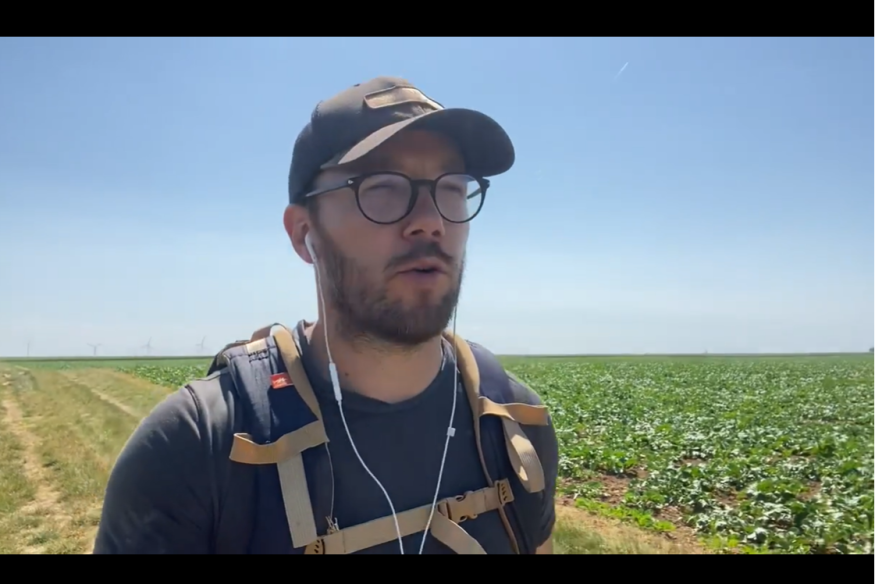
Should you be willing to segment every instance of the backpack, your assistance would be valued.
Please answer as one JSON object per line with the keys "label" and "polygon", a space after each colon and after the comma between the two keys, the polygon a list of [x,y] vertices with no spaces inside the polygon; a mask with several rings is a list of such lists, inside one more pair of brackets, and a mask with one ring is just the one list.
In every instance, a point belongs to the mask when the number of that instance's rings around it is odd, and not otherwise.
{"label": "backpack", "polygon": [[[214,553],[349,554],[397,539],[395,522],[391,515],[340,530],[333,521],[333,475],[321,410],[302,364],[300,354],[290,330],[276,323],[256,331],[249,340],[229,344],[213,358],[206,380],[226,372],[233,382],[240,422],[236,422],[226,480],[219,490],[219,507],[214,534]],[[462,526],[465,521],[489,512],[498,512],[515,554],[534,553],[535,546],[525,528],[527,517],[539,517],[546,482],[540,460],[523,427],[550,425],[549,414],[536,395],[520,384],[513,384],[497,358],[484,348],[445,331],[444,336],[455,348],[460,377],[474,415],[474,430],[487,487],[439,501],[428,533],[458,554],[484,554],[484,549]],[[424,531],[432,504],[396,513],[402,537]]]}

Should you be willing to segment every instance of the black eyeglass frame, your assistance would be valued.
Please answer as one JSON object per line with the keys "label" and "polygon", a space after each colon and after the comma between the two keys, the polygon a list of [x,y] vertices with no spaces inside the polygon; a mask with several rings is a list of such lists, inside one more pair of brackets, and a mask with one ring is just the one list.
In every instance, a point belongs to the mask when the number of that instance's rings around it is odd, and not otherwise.
{"label": "black eyeglass frame", "polygon": [[[346,179],[340,184],[327,187],[306,193],[303,198],[308,198],[346,188],[352,188],[359,211],[365,218],[374,223],[382,225],[390,225],[401,221],[411,213],[415,206],[420,193],[420,186],[427,186],[436,209],[443,219],[453,224],[463,224],[469,222],[475,218],[483,208],[487,190],[491,184],[486,178],[458,172],[446,173],[432,180],[424,179],[413,179],[403,173],[391,171],[374,171]],[[399,218],[388,222],[375,220],[366,214],[362,207],[359,195],[359,189],[364,180],[377,175],[392,175],[400,177],[408,181],[411,186],[411,194],[407,209]],[[468,197],[469,199],[478,194],[482,197],[476,211],[471,214],[469,218],[462,221],[458,221],[447,218],[441,211],[436,199],[436,188],[439,181],[445,177],[457,175],[465,176],[474,179],[479,185],[480,189]]]}

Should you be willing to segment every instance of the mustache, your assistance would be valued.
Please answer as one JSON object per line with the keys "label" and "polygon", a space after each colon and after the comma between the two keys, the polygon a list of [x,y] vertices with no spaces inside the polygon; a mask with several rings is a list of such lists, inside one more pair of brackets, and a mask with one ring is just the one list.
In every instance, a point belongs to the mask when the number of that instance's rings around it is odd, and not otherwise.
{"label": "mustache", "polygon": [[435,242],[431,242],[417,245],[408,252],[391,260],[386,267],[386,271],[390,271],[410,262],[426,258],[434,258],[439,260],[450,266],[455,266],[454,257],[448,254]]}

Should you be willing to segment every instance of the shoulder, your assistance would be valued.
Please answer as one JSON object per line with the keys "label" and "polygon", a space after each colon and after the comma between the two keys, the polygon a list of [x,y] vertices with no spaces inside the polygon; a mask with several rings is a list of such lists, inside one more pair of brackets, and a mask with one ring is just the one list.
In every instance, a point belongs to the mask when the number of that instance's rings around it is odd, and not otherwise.
{"label": "shoulder", "polygon": [[[550,539],[555,523],[555,508],[554,501],[558,476],[559,458],[557,435],[548,411],[546,425],[534,424],[519,424],[534,449],[544,474],[544,489],[534,494],[529,494],[516,507],[525,530],[525,539],[531,542],[532,549],[538,548]],[[504,403],[523,404],[530,406],[547,406],[536,390],[502,365],[497,357],[482,346],[469,342],[481,367],[481,388],[483,388],[484,375],[499,377],[485,390],[499,394]],[[524,491],[516,489],[517,495],[523,495]]]}
{"label": "shoulder", "polygon": [[190,448],[175,448],[179,446],[195,447],[199,450],[209,448],[209,439],[227,417],[228,401],[222,391],[222,373],[216,373],[208,377],[193,380],[169,395],[155,407],[140,423],[130,438],[119,458],[117,465],[124,463],[127,456],[140,453],[145,445],[151,447],[166,446],[172,449],[175,457],[186,456],[192,452]]}
{"label": "shoulder", "polygon": [[530,385],[523,381],[515,374],[509,370],[505,369],[513,395],[516,399],[516,403],[525,403],[531,405],[544,405],[542,398]]}
{"label": "shoulder", "polygon": [[522,403],[530,405],[544,405],[540,396],[531,386],[524,382],[502,364],[498,356],[482,345],[472,341],[467,341],[477,361],[482,383],[484,376],[496,377],[507,382],[496,386],[502,388],[502,392],[507,394],[503,396],[505,403]]}
{"label": "shoulder", "polygon": [[117,458],[108,480],[94,553],[205,553],[217,508],[215,493],[224,473],[233,437],[233,397],[225,373],[218,372],[207,377],[192,381],[169,395],[143,419],[130,437]]}
{"label": "shoulder", "polygon": [[[554,424],[547,408],[547,424],[543,426],[537,425],[526,425],[525,430],[541,460],[547,475],[554,475],[558,470],[558,444]],[[520,379],[512,372],[506,371],[514,400],[514,403],[522,403],[530,405],[547,407],[538,393],[529,385]]]}
{"label": "shoulder", "polygon": [[237,405],[238,401],[234,382],[228,369],[222,368],[205,377],[192,380],[179,390],[188,393],[197,410],[199,422],[199,429],[204,439],[208,439],[211,447],[220,452],[224,450],[222,438],[227,437],[227,450],[230,450],[230,437],[237,422]]}
{"label": "shoulder", "polygon": [[221,455],[223,451],[230,450],[231,438],[235,424],[236,396],[234,384],[227,369],[223,369],[201,378],[193,379],[166,398],[143,420],[131,439],[134,445],[140,440],[151,440],[160,435],[164,441],[176,440],[196,442],[201,450],[209,454]]}
{"label": "shoulder", "polygon": [[152,410],[140,423],[128,441],[115,466],[124,466],[128,458],[152,456],[158,459],[156,463],[170,465],[177,461],[195,456],[202,458],[204,454],[220,454],[224,436],[229,436],[224,442],[230,443],[230,435],[234,422],[234,396],[233,385],[226,371],[222,370],[205,377],[192,380],[169,395]]}
{"label": "shoulder", "polygon": [[[546,406],[540,395],[528,384],[523,381],[511,371],[505,368],[497,356],[481,345],[468,341],[477,360],[481,378],[481,392],[487,392],[495,394],[504,403],[524,404],[534,406]],[[548,473],[552,473],[554,467],[558,462],[558,446],[554,427],[548,411],[548,425],[525,425],[525,431],[532,442]],[[491,381],[487,387],[483,382],[487,380]]]}

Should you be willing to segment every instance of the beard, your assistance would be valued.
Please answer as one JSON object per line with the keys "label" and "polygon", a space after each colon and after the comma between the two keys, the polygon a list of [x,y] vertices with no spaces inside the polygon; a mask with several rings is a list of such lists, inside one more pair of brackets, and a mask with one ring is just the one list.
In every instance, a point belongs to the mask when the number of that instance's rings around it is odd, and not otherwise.
{"label": "beard", "polygon": [[445,262],[450,268],[451,285],[449,290],[435,301],[431,292],[424,292],[412,306],[406,306],[403,300],[390,300],[387,287],[373,284],[366,269],[344,255],[320,225],[312,225],[320,237],[319,264],[325,279],[319,281],[328,302],[337,313],[337,323],[332,323],[343,337],[353,342],[363,342],[376,345],[387,344],[396,347],[412,349],[441,334],[447,326],[458,302],[464,270],[464,261],[458,264],[434,242],[419,244],[407,253],[390,261],[386,269],[419,259],[433,257]]}

